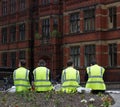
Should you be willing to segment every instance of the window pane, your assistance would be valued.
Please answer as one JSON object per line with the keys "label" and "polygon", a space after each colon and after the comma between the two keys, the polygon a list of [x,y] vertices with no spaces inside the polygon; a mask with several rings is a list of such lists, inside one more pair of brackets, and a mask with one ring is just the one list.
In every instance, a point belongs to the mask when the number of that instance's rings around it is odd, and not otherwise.
{"label": "window pane", "polygon": [[70,55],[74,62],[74,66],[76,67],[80,67],[80,47],[78,46],[74,46],[76,47],[71,47],[70,50]]}
{"label": "window pane", "polygon": [[84,31],[94,31],[95,29],[95,9],[91,9],[87,10],[84,10]]}
{"label": "window pane", "polygon": [[10,42],[14,42],[16,39],[16,26],[11,26],[10,31]]}
{"label": "window pane", "polygon": [[16,67],[16,52],[11,52],[11,61],[10,59],[11,63],[11,67],[14,68]]}
{"label": "window pane", "polygon": [[7,66],[7,53],[2,53],[2,58],[1,56],[2,61],[2,65],[3,67]]}
{"label": "window pane", "polygon": [[70,15],[70,33],[76,33],[80,31],[80,20],[79,13],[74,13]]}
{"label": "window pane", "polygon": [[25,59],[25,51],[20,51],[19,54],[19,59]]}
{"label": "window pane", "polygon": [[20,40],[25,40],[25,24],[21,24],[20,26],[19,24],[19,32]]}
{"label": "window pane", "polygon": [[86,45],[85,48],[85,66],[89,66],[91,62],[91,61],[95,59],[95,53],[96,55],[95,50],[95,45]]}
{"label": "window pane", "polygon": [[6,44],[7,42],[7,28],[2,28],[2,44]]}
{"label": "window pane", "polygon": [[117,44],[109,44],[109,66],[117,66]]}

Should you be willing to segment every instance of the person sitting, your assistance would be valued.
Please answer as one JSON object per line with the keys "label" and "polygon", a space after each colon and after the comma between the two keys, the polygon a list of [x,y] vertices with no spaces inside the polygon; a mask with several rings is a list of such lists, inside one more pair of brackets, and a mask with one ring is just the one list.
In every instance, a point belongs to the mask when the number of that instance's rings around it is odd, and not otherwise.
{"label": "person sitting", "polygon": [[80,85],[79,86],[80,80],[80,76],[79,71],[74,68],[74,65],[72,60],[70,60],[72,59],[68,60],[67,64],[67,68],[62,71],[61,81],[62,85],[62,90],[61,88],[62,92],[70,93],[73,93],[77,91],[77,89]]}
{"label": "person sitting", "polygon": [[103,77],[105,70],[105,69],[97,64],[96,61],[92,61],[91,64],[91,66],[86,68],[87,73],[88,77],[88,79],[85,87],[87,88],[91,88],[92,89],[92,93],[96,94],[100,92],[102,92],[102,93],[106,90],[106,86],[104,82]]}
{"label": "person sitting", "polygon": [[45,68],[46,64],[44,60],[40,60],[38,64],[38,67],[34,69],[33,73],[34,77],[34,87],[36,92],[42,92],[47,91],[51,91],[53,88],[52,84],[50,80],[50,71],[46,66]]}

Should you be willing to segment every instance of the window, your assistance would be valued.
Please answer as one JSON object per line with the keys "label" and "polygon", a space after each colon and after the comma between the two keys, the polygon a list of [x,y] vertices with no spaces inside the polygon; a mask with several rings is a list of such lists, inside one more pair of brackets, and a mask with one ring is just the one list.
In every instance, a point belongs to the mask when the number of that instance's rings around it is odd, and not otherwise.
{"label": "window", "polygon": [[42,5],[46,5],[50,4],[50,0],[42,0]]}
{"label": "window", "polygon": [[39,32],[39,22],[37,21],[35,21],[35,32]]}
{"label": "window", "polygon": [[117,65],[117,44],[116,44],[112,43],[114,44],[109,44],[109,66],[113,66],[112,67]]}
{"label": "window", "polygon": [[79,13],[74,13],[70,15],[70,33],[76,33],[80,31],[80,20]]}
{"label": "window", "polygon": [[16,52],[11,52],[11,58],[10,56],[11,60],[10,58],[11,63],[11,67],[14,68],[16,67]]}
{"label": "window", "polygon": [[11,26],[10,31],[10,42],[15,42],[16,38],[16,26]]}
{"label": "window", "polygon": [[2,42],[1,40],[2,44],[6,44],[7,42],[7,28],[2,28]]}
{"label": "window", "polygon": [[54,0],[54,2],[56,5],[59,1],[60,0]]}
{"label": "window", "polygon": [[49,39],[50,35],[50,28],[49,19],[43,19],[42,24],[42,37],[46,39]]}
{"label": "window", "polygon": [[19,0],[19,4],[20,10],[24,10],[25,8],[25,1],[27,0]]}
{"label": "window", "polygon": [[19,59],[25,59],[25,51],[23,50],[24,51],[20,51],[19,54]]}
{"label": "window", "polygon": [[11,13],[15,13],[16,9],[16,0],[10,0],[10,11]]}
{"label": "window", "polygon": [[112,7],[110,8],[109,9],[109,28],[114,29],[112,28],[116,28],[116,7]]}
{"label": "window", "polygon": [[74,46],[76,47],[71,47],[70,50],[70,55],[73,60],[75,68],[76,67],[80,67],[80,47],[78,46]]}
{"label": "window", "polygon": [[54,17],[53,20],[53,29],[56,29],[57,31],[58,27],[58,21],[57,17]]}
{"label": "window", "polygon": [[3,53],[2,54],[2,58],[1,56],[2,61],[2,65],[3,67],[7,66],[7,53],[5,52]]}
{"label": "window", "polygon": [[84,10],[84,31],[89,32],[90,31],[94,31],[95,29],[95,10],[94,9],[90,9],[88,10]]}
{"label": "window", "polygon": [[85,48],[85,66],[89,66],[91,62],[91,61],[95,59],[95,45],[86,45]]}
{"label": "window", "polygon": [[23,40],[25,40],[25,24],[21,24],[20,26],[19,24],[19,34],[20,38],[18,39]]}
{"label": "window", "polygon": [[3,0],[5,1],[2,1],[2,14],[3,16],[7,15],[7,0]]}

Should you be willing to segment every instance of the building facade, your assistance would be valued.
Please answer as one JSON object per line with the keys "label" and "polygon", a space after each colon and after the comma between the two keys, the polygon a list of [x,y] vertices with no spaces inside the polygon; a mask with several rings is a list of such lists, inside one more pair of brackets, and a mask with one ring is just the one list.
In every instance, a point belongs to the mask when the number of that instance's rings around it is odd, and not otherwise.
{"label": "building facade", "polygon": [[119,37],[120,29],[120,0],[1,0],[0,3],[0,66],[5,67],[9,67],[16,68],[19,60],[24,58],[27,62],[27,67],[32,70],[36,67],[39,60],[43,58],[46,62],[48,67],[51,69],[52,75],[54,79],[60,76],[63,68],[66,67],[66,63],[69,58],[72,58],[74,62],[76,68],[80,70],[81,77],[81,81],[84,81],[85,68],[89,65],[91,60],[96,59],[98,64],[105,67],[106,71],[111,73],[113,75],[106,75],[106,81],[110,81],[119,80],[117,75],[120,74],[120,35]]}

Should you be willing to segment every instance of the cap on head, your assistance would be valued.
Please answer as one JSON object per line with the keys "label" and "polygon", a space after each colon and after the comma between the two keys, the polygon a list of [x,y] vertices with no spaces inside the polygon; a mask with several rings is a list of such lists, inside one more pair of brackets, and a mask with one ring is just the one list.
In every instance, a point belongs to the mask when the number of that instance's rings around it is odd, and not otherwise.
{"label": "cap on head", "polygon": [[39,66],[46,66],[46,62],[42,59],[40,60],[39,61]]}

